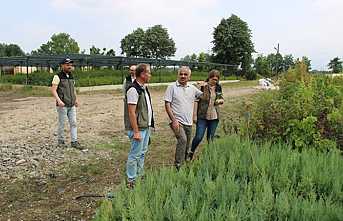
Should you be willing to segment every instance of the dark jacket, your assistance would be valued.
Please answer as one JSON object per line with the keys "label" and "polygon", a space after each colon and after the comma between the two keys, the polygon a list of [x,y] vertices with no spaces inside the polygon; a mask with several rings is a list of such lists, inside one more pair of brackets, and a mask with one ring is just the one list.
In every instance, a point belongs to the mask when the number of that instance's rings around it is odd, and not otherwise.
{"label": "dark jacket", "polygon": [[128,75],[125,79],[124,88],[124,92],[127,92],[128,88],[133,84],[131,75]]}
{"label": "dark jacket", "polygon": [[[75,86],[75,81],[72,74],[70,73],[68,78],[67,74],[62,71],[58,74],[60,81],[57,88],[57,93],[59,97],[65,105],[67,107],[73,107],[75,104],[76,100],[75,89],[74,84]],[[56,104],[57,106],[57,101]]]}
{"label": "dark jacket", "polygon": [[[206,121],[207,112],[210,101],[211,94],[210,87],[208,84],[204,86],[201,86],[200,90],[203,92],[204,92],[202,96],[201,95],[198,101],[197,116],[198,119],[205,119]],[[223,99],[222,90],[222,88],[220,84],[217,84],[215,90],[216,96],[215,101],[219,99]],[[219,118],[219,110],[218,105],[215,105],[215,107],[217,114],[218,120]]]}
{"label": "dark jacket", "polygon": [[[139,96],[138,101],[136,107],[136,113],[138,128],[141,129],[145,129],[149,127],[148,111],[147,100],[146,102],[145,90],[150,100],[150,104],[152,104],[151,101],[151,97],[149,91],[147,87],[144,89],[138,84],[136,80],[127,88],[126,92],[133,87],[134,88],[135,88]],[[125,94],[124,105],[124,119],[125,129],[128,130],[132,130],[132,128],[129,117],[128,111],[127,94]],[[152,112],[151,127],[155,128],[154,127],[154,118],[153,109]]]}

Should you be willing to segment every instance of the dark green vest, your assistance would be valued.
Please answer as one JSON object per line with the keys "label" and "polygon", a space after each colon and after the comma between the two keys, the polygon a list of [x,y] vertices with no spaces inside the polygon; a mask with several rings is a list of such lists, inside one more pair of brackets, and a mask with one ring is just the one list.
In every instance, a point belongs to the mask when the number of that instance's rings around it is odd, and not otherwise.
{"label": "dark green vest", "polygon": [[69,74],[69,78],[63,71],[58,74],[60,81],[60,82],[57,88],[57,93],[59,97],[65,105],[67,107],[72,107],[74,106],[76,101],[75,88],[74,89],[75,82],[73,77],[72,74]]}
{"label": "dark green vest", "polygon": [[[207,113],[208,108],[210,100],[210,89],[209,85],[207,85],[201,87],[201,91],[205,93],[199,98],[197,111],[197,115],[198,119],[206,119]],[[219,99],[223,99],[222,90],[222,89],[221,85],[217,84],[215,90],[216,96],[216,100]],[[219,118],[219,109],[217,105],[215,105],[215,107],[217,114],[218,120]]]}
{"label": "dark green vest", "polygon": [[[127,95],[127,91],[133,87],[134,88],[135,88],[139,96],[138,101],[136,107],[136,113],[138,128],[141,130],[148,128],[149,126],[148,108],[146,99],[145,92],[148,93],[148,96],[150,100],[150,104],[152,104],[150,94],[148,88],[144,89],[138,84],[136,80],[127,88],[124,101],[124,121],[125,129],[128,130],[132,130],[132,127],[129,118],[128,110]],[[154,127],[154,121],[153,110],[152,112],[151,127],[155,128]]]}

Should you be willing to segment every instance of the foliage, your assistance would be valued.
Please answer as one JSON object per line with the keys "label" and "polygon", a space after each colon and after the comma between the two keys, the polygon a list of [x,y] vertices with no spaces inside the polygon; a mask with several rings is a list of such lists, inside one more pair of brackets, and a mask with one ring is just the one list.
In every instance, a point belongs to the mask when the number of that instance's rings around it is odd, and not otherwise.
{"label": "foliage", "polygon": [[59,55],[72,54],[79,53],[80,49],[77,42],[72,38],[71,38],[69,34],[65,33],[60,33],[56,34],[53,34],[50,40],[46,43],[41,45],[37,50],[33,51],[32,52],[33,55]]}
{"label": "foliage", "polygon": [[24,51],[18,45],[14,44],[8,44],[0,43],[0,57],[6,57],[17,56],[21,56],[25,55]]}
{"label": "foliage", "polygon": [[176,53],[175,43],[173,39],[169,37],[168,30],[160,25],[156,25],[149,28],[145,31],[141,28],[136,29],[131,33],[125,36],[121,41],[121,46],[122,54],[125,54],[126,56],[139,57],[153,58],[160,59],[164,59],[168,57],[172,56]]}
{"label": "foliage", "polygon": [[214,60],[219,63],[230,64],[235,64],[237,65],[242,64],[243,72],[249,71],[252,63],[252,59],[251,55],[254,51],[254,45],[252,41],[252,35],[247,23],[235,15],[231,15],[228,19],[222,19],[220,23],[214,30],[213,36],[214,40],[211,42],[215,45],[212,49],[214,53]]}
{"label": "foliage", "polygon": [[[76,86],[81,87],[89,86],[106,85],[111,85],[122,84],[123,80],[122,75],[124,78],[127,73],[124,71],[108,69],[95,69],[87,71],[76,69],[73,73],[75,77],[76,81]],[[176,72],[172,70],[168,69],[153,69],[151,82],[172,82],[176,80]],[[53,76],[53,74],[45,72],[36,72],[29,75],[29,84],[33,85],[50,86]],[[0,83],[22,84],[26,84],[26,74],[17,74],[15,75],[2,75],[0,78]],[[208,74],[207,72],[193,71],[191,79],[197,81],[206,79]]]}
{"label": "foliage", "polygon": [[268,140],[275,142],[282,141],[290,143],[293,147],[301,149],[309,146],[321,149],[329,149],[337,145],[343,149],[342,135],[343,121],[342,122],[343,108],[343,85],[339,83],[339,78],[333,78],[321,76],[311,76],[307,71],[307,66],[303,63],[299,63],[284,75],[279,85],[281,90],[260,94],[255,101],[253,107],[249,112],[251,116],[249,120],[249,127],[244,129],[249,131],[249,136],[255,139]]}
{"label": "foliage", "polygon": [[331,60],[330,61],[328,65],[329,69],[334,73],[339,73],[343,71],[343,64],[342,66],[343,61],[340,60],[340,58],[336,57]]}
{"label": "foliage", "polygon": [[295,64],[295,60],[291,54],[283,56],[279,53],[280,54],[273,54],[273,53],[266,56],[262,54],[258,55],[254,62],[254,69],[256,73],[265,77],[272,77],[275,75],[289,70],[289,68],[293,68]]}
{"label": "foliage", "polygon": [[138,182],[134,191],[127,190],[124,184],[120,186],[112,201],[104,200],[96,214],[95,221],[124,220],[209,220],[292,220],[342,220],[343,196],[343,176],[341,172],[343,165],[343,160],[340,154],[335,151],[324,153],[308,149],[300,152],[293,150],[288,146],[279,144],[274,145],[266,144],[260,146],[233,136],[219,140],[205,149],[198,160],[188,167],[184,167],[178,172],[172,168],[158,169],[148,173],[144,182]]}
{"label": "foliage", "polygon": [[267,57],[261,54],[255,59],[254,66],[256,73],[265,77],[271,77],[272,75],[272,69],[268,60]]}

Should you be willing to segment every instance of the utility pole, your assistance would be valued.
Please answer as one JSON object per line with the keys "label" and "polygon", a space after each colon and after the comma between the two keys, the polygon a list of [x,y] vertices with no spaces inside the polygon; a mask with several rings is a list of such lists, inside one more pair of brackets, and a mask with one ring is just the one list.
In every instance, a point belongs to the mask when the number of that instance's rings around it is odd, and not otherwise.
{"label": "utility pole", "polygon": [[280,50],[279,43],[276,45],[278,46],[273,48],[275,49],[277,53],[276,54],[276,60],[277,58],[276,63],[276,74],[278,78],[279,70],[279,64],[278,55],[280,54]]}

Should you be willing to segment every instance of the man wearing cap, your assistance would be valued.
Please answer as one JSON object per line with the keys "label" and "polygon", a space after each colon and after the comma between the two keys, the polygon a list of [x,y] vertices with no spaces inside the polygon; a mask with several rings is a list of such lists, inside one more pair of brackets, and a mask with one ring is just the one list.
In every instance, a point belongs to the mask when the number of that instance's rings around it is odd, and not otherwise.
{"label": "man wearing cap", "polygon": [[52,83],[51,91],[53,95],[56,100],[56,104],[58,115],[58,146],[65,146],[64,129],[64,123],[67,115],[70,127],[71,139],[71,147],[78,149],[82,149],[77,139],[77,129],[76,112],[76,108],[79,104],[75,91],[75,81],[72,74],[73,65],[73,61],[69,58],[65,58],[61,63],[61,72],[54,76]]}

